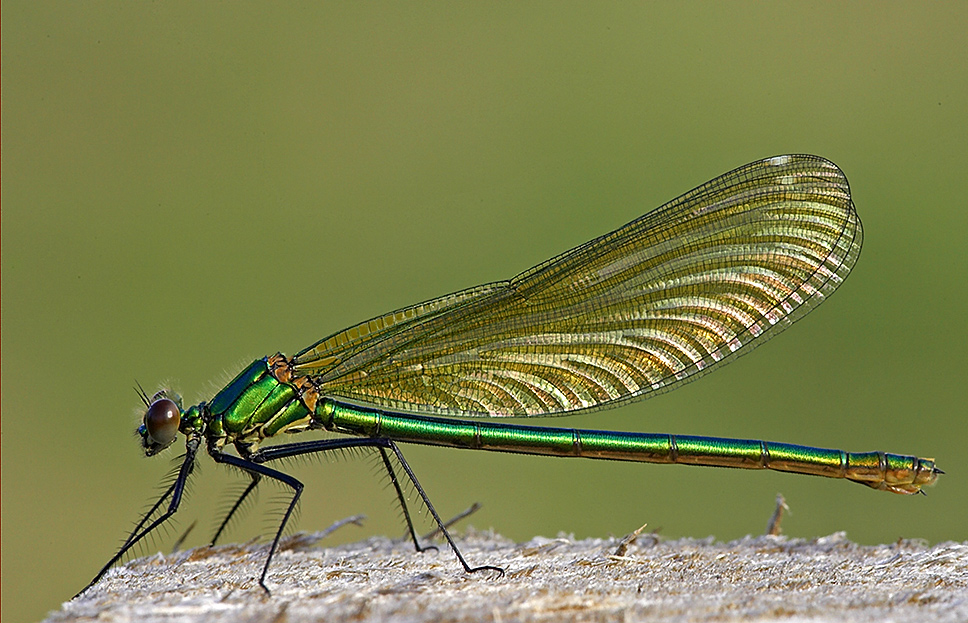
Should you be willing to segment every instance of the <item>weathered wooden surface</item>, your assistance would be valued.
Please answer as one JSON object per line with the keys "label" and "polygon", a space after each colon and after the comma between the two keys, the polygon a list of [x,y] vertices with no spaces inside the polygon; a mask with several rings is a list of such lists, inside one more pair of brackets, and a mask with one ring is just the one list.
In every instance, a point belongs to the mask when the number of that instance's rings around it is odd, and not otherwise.
{"label": "weathered wooden surface", "polygon": [[417,555],[407,543],[380,538],[332,548],[316,547],[310,535],[295,535],[275,558],[268,580],[273,596],[267,597],[255,581],[267,552],[264,543],[206,548],[140,559],[113,571],[90,591],[51,614],[47,621],[134,621],[140,623],[179,621],[429,621],[733,621],[968,621],[968,543],[942,543],[929,548],[914,541],[871,547],[855,545],[840,534],[813,540],[763,536],[726,543],[691,539],[663,541],[651,535],[641,536],[618,557],[619,539],[536,538],[520,545],[492,534],[471,532],[458,540],[469,562],[503,564],[507,575],[463,574],[448,548]]}

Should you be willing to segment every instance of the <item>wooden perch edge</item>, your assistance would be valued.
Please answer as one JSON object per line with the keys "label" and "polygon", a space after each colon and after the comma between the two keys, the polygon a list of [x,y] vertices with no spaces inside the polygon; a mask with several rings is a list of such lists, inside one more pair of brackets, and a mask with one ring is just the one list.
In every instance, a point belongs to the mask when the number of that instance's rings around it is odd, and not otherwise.
{"label": "wooden perch edge", "polygon": [[861,546],[848,541],[843,533],[811,540],[772,536],[750,537],[727,543],[693,539],[663,541],[649,533],[634,539],[537,538],[518,544],[491,533],[470,531],[458,539],[464,555],[475,564],[500,564],[508,571],[505,577],[463,573],[446,545],[437,552],[415,553],[409,543],[376,538],[336,547],[317,547],[315,535],[294,535],[272,562],[267,582],[274,593],[268,598],[256,582],[267,551],[264,544],[227,545],[143,558],[111,571],[98,585],[49,616],[48,622],[99,620],[148,622],[155,621],[383,621],[391,618],[412,621],[615,620],[683,621],[724,619],[873,621],[877,620],[968,621],[968,543],[948,542],[929,547],[913,540],[878,546]]}

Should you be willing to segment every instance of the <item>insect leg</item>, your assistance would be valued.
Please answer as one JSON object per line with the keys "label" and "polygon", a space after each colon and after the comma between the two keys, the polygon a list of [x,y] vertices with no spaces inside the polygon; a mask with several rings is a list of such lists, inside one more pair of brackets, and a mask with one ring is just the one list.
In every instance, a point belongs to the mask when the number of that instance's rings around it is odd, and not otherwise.
{"label": "insect leg", "polygon": [[[186,482],[193,469],[200,440],[196,438],[191,438],[187,441],[185,457],[176,478],[161,497],[143,517],[115,555],[108,561],[87,586],[76,594],[75,598],[90,588],[137,543],[166,521],[177,511],[182,499]],[[168,509],[159,517],[144,528],[150,517],[170,497]]]}

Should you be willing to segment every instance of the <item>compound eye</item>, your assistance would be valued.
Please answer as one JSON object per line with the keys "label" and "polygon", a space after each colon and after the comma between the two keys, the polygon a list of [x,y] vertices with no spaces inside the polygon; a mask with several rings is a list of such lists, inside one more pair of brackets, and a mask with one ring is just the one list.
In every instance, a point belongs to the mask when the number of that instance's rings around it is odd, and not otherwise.
{"label": "compound eye", "polygon": [[149,407],[144,419],[145,427],[148,435],[155,444],[164,447],[172,443],[176,436],[179,428],[181,412],[176,403],[169,399],[160,399],[153,402]]}

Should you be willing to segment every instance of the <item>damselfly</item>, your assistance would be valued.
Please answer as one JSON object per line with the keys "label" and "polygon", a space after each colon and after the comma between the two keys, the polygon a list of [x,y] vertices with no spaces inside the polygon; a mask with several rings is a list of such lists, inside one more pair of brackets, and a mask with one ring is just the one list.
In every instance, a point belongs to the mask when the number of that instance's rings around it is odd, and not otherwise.
{"label": "damselfly", "polygon": [[[180,432],[186,439],[186,452],[176,477],[88,588],[137,543],[177,512],[201,446],[216,462],[236,468],[252,479],[222,522],[212,542],[264,477],[282,483],[293,492],[270,546],[258,583],[267,591],[266,576],[281,535],[304,487],[298,479],[265,464],[285,458],[357,447],[377,451],[395,489],[413,544],[420,551],[395,463],[415,489],[466,572],[501,569],[495,566],[470,567],[399,449],[402,442],[529,454],[775,470],[848,479],[880,490],[910,494],[935,481],[940,473],[931,459],[877,452],[855,453],[772,442],[661,434],[630,433],[470,422],[453,417],[523,417],[560,415],[609,407],[670,390],[763,343],[817,306],[841,284],[861,253],[862,231],[845,176],[833,163],[815,156],[787,155],[755,162],[720,176],[615,231],[588,242],[505,281],[478,286],[377,317],[327,337],[291,357],[278,354],[255,361],[209,401],[184,409],[179,398],[167,389],[144,401],[148,409],[138,433],[147,456],[171,446]],[[339,437],[259,447],[266,439],[318,428]]]}

